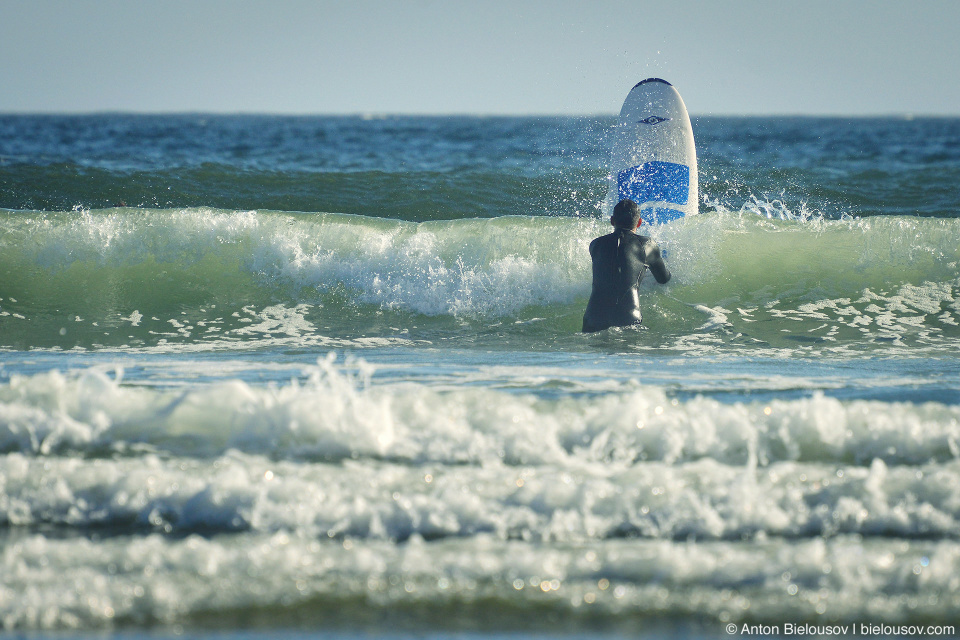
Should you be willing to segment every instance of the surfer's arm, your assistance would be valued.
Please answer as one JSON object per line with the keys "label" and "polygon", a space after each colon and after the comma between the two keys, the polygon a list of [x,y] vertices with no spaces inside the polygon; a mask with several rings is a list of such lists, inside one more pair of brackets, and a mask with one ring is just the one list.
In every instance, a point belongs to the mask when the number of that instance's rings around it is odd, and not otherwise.
{"label": "surfer's arm", "polygon": [[667,283],[671,278],[671,274],[662,257],[659,247],[655,242],[651,241],[646,248],[646,258],[645,262],[658,283],[663,284]]}

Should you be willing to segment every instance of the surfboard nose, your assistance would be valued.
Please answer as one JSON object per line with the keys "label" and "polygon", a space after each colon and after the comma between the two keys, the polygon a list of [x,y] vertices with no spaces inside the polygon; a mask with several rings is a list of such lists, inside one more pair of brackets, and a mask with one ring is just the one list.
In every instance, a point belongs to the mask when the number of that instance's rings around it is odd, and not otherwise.
{"label": "surfboard nose", "polygon": [[665,84],[669,86],[674,86],[669,82],[660,78],[649,78],[644,80],[643,80],[636,84],[633,88],[634,89],[644,84],[651,83],[661,83]]}

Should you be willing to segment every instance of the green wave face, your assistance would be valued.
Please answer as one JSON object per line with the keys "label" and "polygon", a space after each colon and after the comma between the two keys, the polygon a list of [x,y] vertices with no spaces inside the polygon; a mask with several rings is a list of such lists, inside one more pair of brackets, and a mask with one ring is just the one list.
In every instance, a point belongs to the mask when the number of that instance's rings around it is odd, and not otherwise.
{"label": "green wave face", "polygon": [[[0,214],[0,346],[30,348],[233,344],[281,339],[309,345],[332,340],[475,338],[494,327],[509,337],[536,345],[548,336],[575,336],[590,287],[589,241],[610,228],[594,218],[505,217],[415,222],[343,214],[216,210],[206,208],[153,210],[119,208],[82,212],[7,211]],[[718,211],[648,230],[664,247],[674,278],[666,287],[643,283],[644,324],[656,332],[634,337],[637,344],[682,347],[684,343],[824,349],[887,345],[925,346],[952,349],[960,318],[957,269],[959,220],[888,216],[854,220],[768,219],[749,212]]]}

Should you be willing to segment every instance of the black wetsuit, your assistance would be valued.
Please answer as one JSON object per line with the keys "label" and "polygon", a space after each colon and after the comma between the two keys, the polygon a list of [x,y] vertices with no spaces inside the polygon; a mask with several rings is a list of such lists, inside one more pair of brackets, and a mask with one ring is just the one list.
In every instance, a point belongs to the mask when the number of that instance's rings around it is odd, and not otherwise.
{"label": "black wetsuit", "polygon": [[583,319],[583,332],[599,331],[614,326],[626,326],[641,323],[639,303],[638,285],[647,268],[652,272],[657,282],[663,284],[670,280],[671,275],[661,257],[658,245],[651,238],[638,235],[631,231],[619,228],[613,233],[594,239],[589,246],[592,262],[593,279],[592,292]]}

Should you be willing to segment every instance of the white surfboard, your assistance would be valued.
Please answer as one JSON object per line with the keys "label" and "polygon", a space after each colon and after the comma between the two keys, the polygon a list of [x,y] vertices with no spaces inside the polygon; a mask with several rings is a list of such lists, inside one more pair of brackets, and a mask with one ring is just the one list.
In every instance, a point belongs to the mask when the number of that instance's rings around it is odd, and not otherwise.
{"label": "white surfboard", "polygon": [[671,84],[659,78],[650,78],[635,85],[624,101],[615,134],[610,167],[610,185],[606,202],[608,212],[619,201],[628,197],[640,206],[644,224],[660,224],[698,213],[698,181],[696,152],[690,119],[681,96]]}

